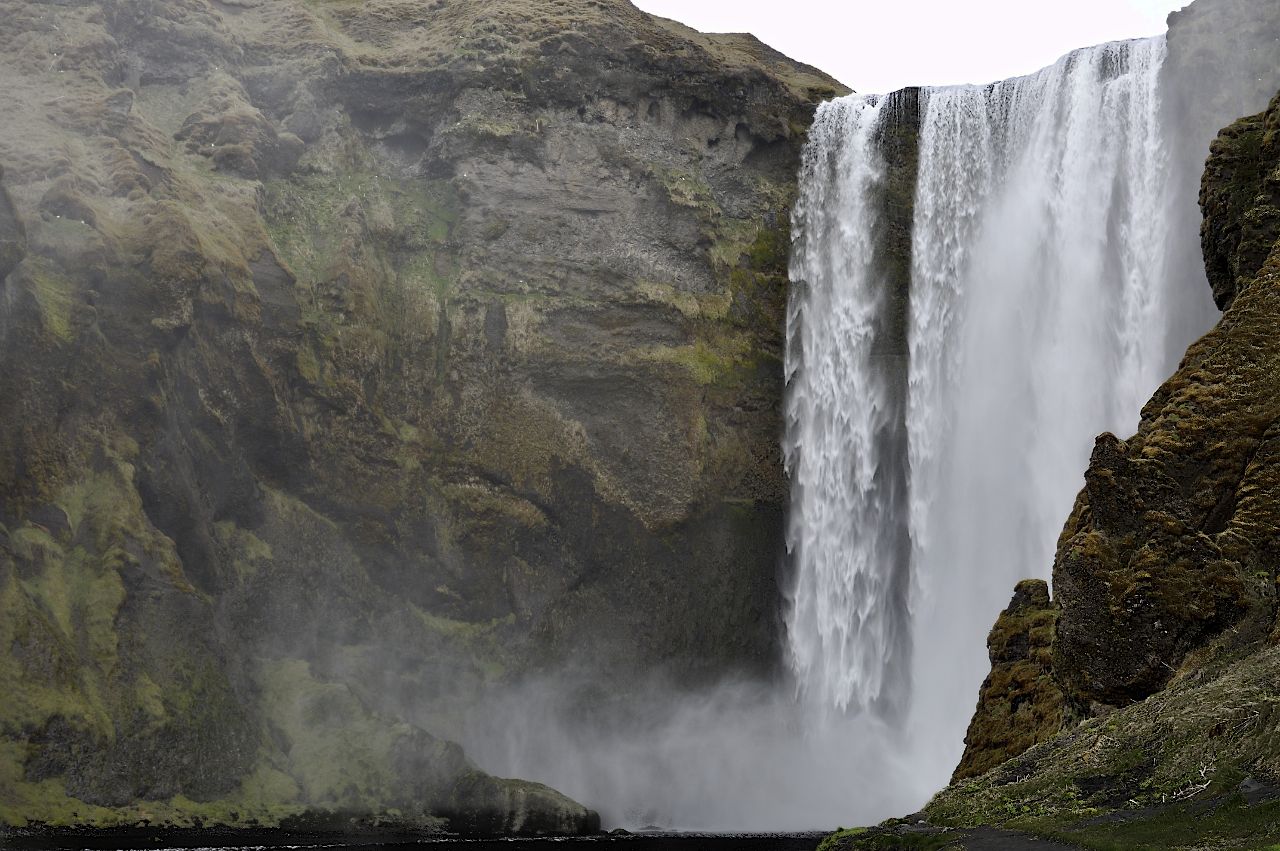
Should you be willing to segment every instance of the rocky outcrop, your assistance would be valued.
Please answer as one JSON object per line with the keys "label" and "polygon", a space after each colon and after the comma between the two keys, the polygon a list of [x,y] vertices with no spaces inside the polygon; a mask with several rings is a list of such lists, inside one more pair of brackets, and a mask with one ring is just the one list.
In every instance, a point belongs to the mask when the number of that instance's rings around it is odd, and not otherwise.
{"label": "rocky outcrop", "polygon": [[1066,701],[1061,689],[1052,678],[1051,646],[1059,610],[1051,603],[1048,585],[1041,580],[1026,580],[1018,585],[1011,601],[994,626],[987,642],[992,671],[981,686],[977,711],[970,723],[965,739],[966,751],[954,774],[953,781],[979,776],[1060,731],[1067,719]]}
{"label": "rocky outcrop", "polygon": [[454,784],[452,802],[445,810],[451,828],[470,835],[490,836],[511,835],[579,834],[598,833],[601,827],[599,817],[545,785],[525,781],[499,780],[477,772],[464,777]]}
{"label": "rocky outcrop", "polygon": [[1200,197],[1205,216],[1202,228],[1202,242],[1207,270],[1216,301],[1220,308],[1227,309],[1241,290],[1257,277],[1280,236],[1280,174],[1274,166],[1280,157],[1280,112],[1274,104],[1265,114],[1242,120],[1225,129],[1213,145]]}
{"label": "rocky outcrop", "polygon": [[656,668],[683,684],[772,665],[785,486],[777,444],[789,210],[800,147],[816,101],[844,89],[745,36],[704,36],[615,0],[445,0],[427,3],[174,0],[61,4],[0,0],[0,56],[9,108],[0,135],[7,201],[0,198],[0,400],[0,647],[0,795],[4,822],[274,824],[307,810],[367,815],[398,807],[408,825],[475,824],[504,830],[589,829],[590,815],[546,790],[480,777],[453,745],[471,702],[497,682],[573,666],[615,689]]}

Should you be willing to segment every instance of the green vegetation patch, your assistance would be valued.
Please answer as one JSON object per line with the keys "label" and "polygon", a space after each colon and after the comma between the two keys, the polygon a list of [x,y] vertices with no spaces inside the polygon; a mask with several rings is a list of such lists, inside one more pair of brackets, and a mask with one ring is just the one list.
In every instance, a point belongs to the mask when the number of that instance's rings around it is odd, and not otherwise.
{"label": "green vegetation patch", "polygon": [[23,267],[19,279],[27,284],[37,304],[44,330],[56,339],[65,342],[72,340],[74,336],[72,317],[76,296],[76,285],[48,260],[34,256],[29,258]]}
{"label": "green vegetation patch", "polygon": [[1235,795],[1211,804],[1185,804],[1168,808],[1155,814],[1072,827],[1037,825],[1030,823],[1022,826],[1045,838],[1057,840],[1095,851],[1164,851],[1170,849],[1217,848],[1259,849],[1273,848],[1280,839],[1280,800],[1248,806],[1240,795]]}

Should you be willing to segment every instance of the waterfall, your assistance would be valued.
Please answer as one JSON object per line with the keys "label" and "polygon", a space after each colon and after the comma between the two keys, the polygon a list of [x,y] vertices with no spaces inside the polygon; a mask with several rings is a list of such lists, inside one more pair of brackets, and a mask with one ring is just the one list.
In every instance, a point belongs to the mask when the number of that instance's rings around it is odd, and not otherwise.
{"label": "waterfall", "polygon": [[919,807],[951,777],[984,674],[986,634],[1020,578],[1049,575],[1054,548],[1099,431],[1132,432],[1140,409],[1208,313],[1169,292],[1186,278],[1165,273],[1169,245],[1195,238],[1170,224],[1189,217],[1175,210],[1156,82],[1166,48],[1160,38],[1081,50],[1037,74],[988,86],[912,90],[887,96],[853,96],[822,105],[809,135],[795,208],[787,329],[784,458],[792,484],[787,540],[792,569],[785,618],[785,652],[799,698],[774,684],[732,681],[689,692],[655,677],[619,712],[584,721],[583,705],[597,706],[598,692],[570,674],[518,684],[468,715],[467,750],[485,767],[504,776],[535,777],[601,809],[607,823],[703,830],[799,830],[868,823]]}
{"label": "waterfall", "polygon": [[793,484],[788,540],[793,559],[800,565],[788,629],[788,657],[802,689],[813,703],[837,709],[900,706],[905,701],[905,594],[907,539],[902,517],[906,488],[883,462],[901,441],[904,399],[882,345],[893,331],[887,326],[889,281],[880,247],[882,195],[888,169],[877,144],[886,98],[874,97],[841,99],[821,106],[802,165],[802,194],[796,206],[797,239],[793,249],[788,328],[785,460]]}
{"label": "waterfall", "polygon": [[[921,755],[917,766],[942,785],[958,760],[979,684],[988,669],[984,637],[1019,578],[1049,576],[1056,540],[1080,486],[1095,434],[1132,434],[1142,405],[1173,367],[1167,356],[1190,341],[1168,336],[1188,323],[1174,316],[1164,268],[1173,206],[1157,84],[1166,44],[1158,37],[1079,50],[1037,74],[991,85],[927,89],[920,92],[919,159],[912,230],[906,365],[876,355],[876,338],[894,332],[884,306],[892,280],[880,246],[885,172],[879,134],[881,98],[852,96],[821,108],[808,145],[796,211],[788,337],[785,451],[793,489],[788,535],[794,573],[786,621],[788,656],[800,693],[837,711],[871,709],[902,724]],[[907,499],[888,483],[907,481]],[[905,453],[893,434],[905,430]]]}

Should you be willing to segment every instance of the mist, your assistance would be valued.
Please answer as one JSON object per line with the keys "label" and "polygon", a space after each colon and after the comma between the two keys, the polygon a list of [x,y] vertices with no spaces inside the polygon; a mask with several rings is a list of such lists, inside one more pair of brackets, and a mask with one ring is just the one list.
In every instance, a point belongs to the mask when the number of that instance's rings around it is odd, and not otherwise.
{"label": "mist", "polygon": [[484,770],[503,776],[518,776],[543,781],[598,810],[606,827],[725,832],[827,831],[843,825],[873,823],[889,815],[918,810],[937,787],[933,775],[916,770],[922,756],[894,725],[867,713],[846,716],[796,699],[784,684],[733,680],[701,691],[684,691],[654,678],[635,690],[636,698],[575,703],[590,687],[568,676],[544,678],[486,696],[468,720],[462,741],[468,753]]}

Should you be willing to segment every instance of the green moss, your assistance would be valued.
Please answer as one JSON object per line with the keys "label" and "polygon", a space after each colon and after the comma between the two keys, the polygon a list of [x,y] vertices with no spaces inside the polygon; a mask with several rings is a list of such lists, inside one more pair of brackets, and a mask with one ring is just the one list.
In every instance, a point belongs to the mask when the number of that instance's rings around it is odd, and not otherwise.
{"label": "green moss", "polygon": [[866,834],[867,828],[838,828],[837,831],[824,838],[815,851],[835,851],[842,846],[842,841],[848,839]]}
{"label": "green moss", "polygon": [[727,218],[718,222],[714,232],[712,245],[709,251],[709,258],[716,269],[725,269],[740,266],[763,230],[757,222],[748,220]]}
{"label": "green moss", "polygon": [[957,782],[934,798],[925,809],[931,822],[956,826],[991,824],[1039,830],[1046,824],[1068,825],[1097,814],[1120,810],[1159,809],[1189,801],[1201,802],[1232,793],[1244,776],[1273,764],[1279,737],[1280,699],[1274,695],[1275,670],[1280,664],[1280,650],[1270,649],[1227,666],[1218,676],[1176,681],[1166,691],[1100,719],[1091,720],[1040,745],[975,780]]}
{"label": "green moss", "polygon": [[49,779],[34,783],[24,780],[24,767],[27,757],[27,747],[24,743],[0,739],[0,825],[24,827],[34,822],[54,826],[89,825],[110,826],[121,823],[121,815],[116,811],[87,804],[69,796],[61,779]]}
{"label": "green moss", "polygon": [[489,525],[493,522],[516,526],[523,529],[538,530],[547,528],[548,519],[541,509],[529,501],[509,492],[501,491],[480,483],[453,483],[440,485],[441,495],[475,523]]}
{"label": "green moss", "polygon": [[752,351],[750,338],[746,335],[705,327],[693,344],[681,346],[655,346],[633,352],[631,357],[640,362],[670,363],[682,367],[697,384],[703,386],[736,386],[752,376],[758,360],[756,353]]}
{"label": "green moss", "polygon": [[551,406],[532,398],[514,397],[495,401],[485,412],[486,427],[477,440],[474,458],[485,468],[503,474],[516,488],[546,496],[552,491],[551,472],[554,467],[568,464],[586,455],[585,436],[580,426],[564,419]]}
{"label": "green moss", "polygon": [[24,827],[36,824],[53,827],[84,827],[105,829],[140,826],[188,828],[215,825],[235,827],[277,827],[287,818],[303,813],[306,808],[297,802],[298,788],[286,775],[264,765],[248,776],[235,793],[217,801],[197,802],[180,795],[168,800],[140,800],[119,808],[106,808],[87,803],[69,795],[62,778],[52,778],[33,783],[24,779],[22,766],[26,759],[24,744],[0,740],[0,825]]}
{"label": "green moss", "polygon": [[[302,283],[309,286],[323,280],[338,264],[352,226],[364,227],[363,236],[388,255],[385,260],[435,281],[443,274],[433,270],[434,254],[446,251],[459,218],[460,202],[451,182],[440,180],[397,181],[382,177],[373,161],[362,161],[341,172],[297,174],[264,185],[264,223],[280,257],[286,261]],[[357,205],[366,212],[363,222],[350,217],[351,205]]]}
{"label": "green moss", "polygon": [[252,533],[239,527],[233,521],[222,521],[214,524],[213,530],[215,539],[221,547],[227,559],[242,577],[254,574],[262,567],[270,564],[274,556],[271,546]]}
{"label": "green moss", "polygon": [[721,214],[721,209],[715,199],[707,182],[698,174],[686,170],[654,166],[652,172],[664,189],[669,200],[675,205],[696,211],[703,220],[708,223],[714,222]]}
{"label": "green moss", "polygon": [[[263,689],[264,719],[287,744],[284,755],[287,775],[297,783],[303,802],[323,809],[373,813],[385,810],[403,799],[407,790],[398,787],[401,781],[392,764],[402,740],[411,735],[411,727],[372,714],[345,685],[315,679],[307,662],[300,660],[263,661],[259,679]],[[287,787],[280,777],[266,776],[258,780],[283,791]]]}
{"label": "green moss", "polygon": [[487,622],[475,622],[455,620],[433,615],[414,606],[413,611],[428,631],[443,640],[444,645],[457,654],[458,658],[470,659],[486,677],[495,680],[504,673],[511,656],[509,648],[504,644],[503,631],[511,627],[517,619],[514,614]]}
{"label": "green moss", "polygon": [[76,296],[76,285],[49,261],[31,256],[23,267],[23,275],[29,286],[39,308],[41,320],[46,331],[57,339],[65,342],[73,339],[72,311]]}
{"label": "green moss", "polygon": [[1031,823],[1038,835],[1095,851],[1165,851],[1169,849],[1228,848],[1259,849],[1274,846],[1280,839],[1280,802],[1268,802],[1250,807],[1237,795],[1210,807],[1182,805],[1166,808],[1153,814],[1139,813],[1130,818],[1082,827]]}
{"label": "green moss", "polygon": [[679,290],[669,284],[647,281],[642,281],[637,284],[637,290],[642,299],[646,302],[671,306],[680,312],[686,319],[696,320],[700,319],[719,320],[726,318],[730,309],[732,297],[729,292],[695,293]]}
{"label": "green moss", "polygon": [[0,679],[8,698],[0,704],[0,730],[37,729],[57,714],[106,738],[113,734],[105,693],[119,658],[115,619],[126,595],[119,567],[131,559],[124,547],[133,530],[143,530],[140,504],[130,505],[131,487],[126,490],[117,470],[107,468],[63,489],[58,496],[75,528],[85,525],[98,545],[95,552],[56,539],[44,528],[28,525],[16,529],[10,537],[14,556],[23,569],[9,572],[10,579],[0,596],[5,646],[26,648],[19,658],[10,652],[0,659]]}
{"label": "green moss", "polygon": [[295,356],[295,364],[300,375],[308,382],[313,385],[318,385],[322,383],[322,368],[320,362],[311,346],[307,345],[300,345],[297,350]]}
{"label": "green moss", "polygon": [[1035,745],[1051,738],[1061,730],[1068,717],[1065,695],[1052,676],[1051,650],[1058,614],[1050,604],[1047,584],[1037,581],[1025,581],[1018,585],[1013,604],[1000,615],[987,640],[992,670],[981,686],[978,705],[965,736],[966,750],[954,776],[958,780],[978,776]]}
{"label": "green moss", "polygon": [[710,347],[704,341],[700,340],[691,345],[672,347],[653,347],[640,353],[639,359],[676,364],[687,370],[695,382],[703,386],[713,384],[733,368],[733,360]]}
{"label": "green moss", "polygon": [[0,703],[0,734],[13,735],[40,728],[52,717],[62,717],[73,726],[105,739],[113,731],[110,716],[99,689],[85,686],[103,674],[99,668],[80,669],[76,642],[77,632],[68,633],[59,628],[52,615],[11,572],[8,580],[0,589],[0,640],[9,651],[0,656],[0,688],[6,696]]}
{"label": "green moss", "polygon": [[944,831],[912,833],[908,832],[902,833],[861,828],[843,829],[825,838],[816,851],[934,851],[945,848],[962,848],[963,837]]}

